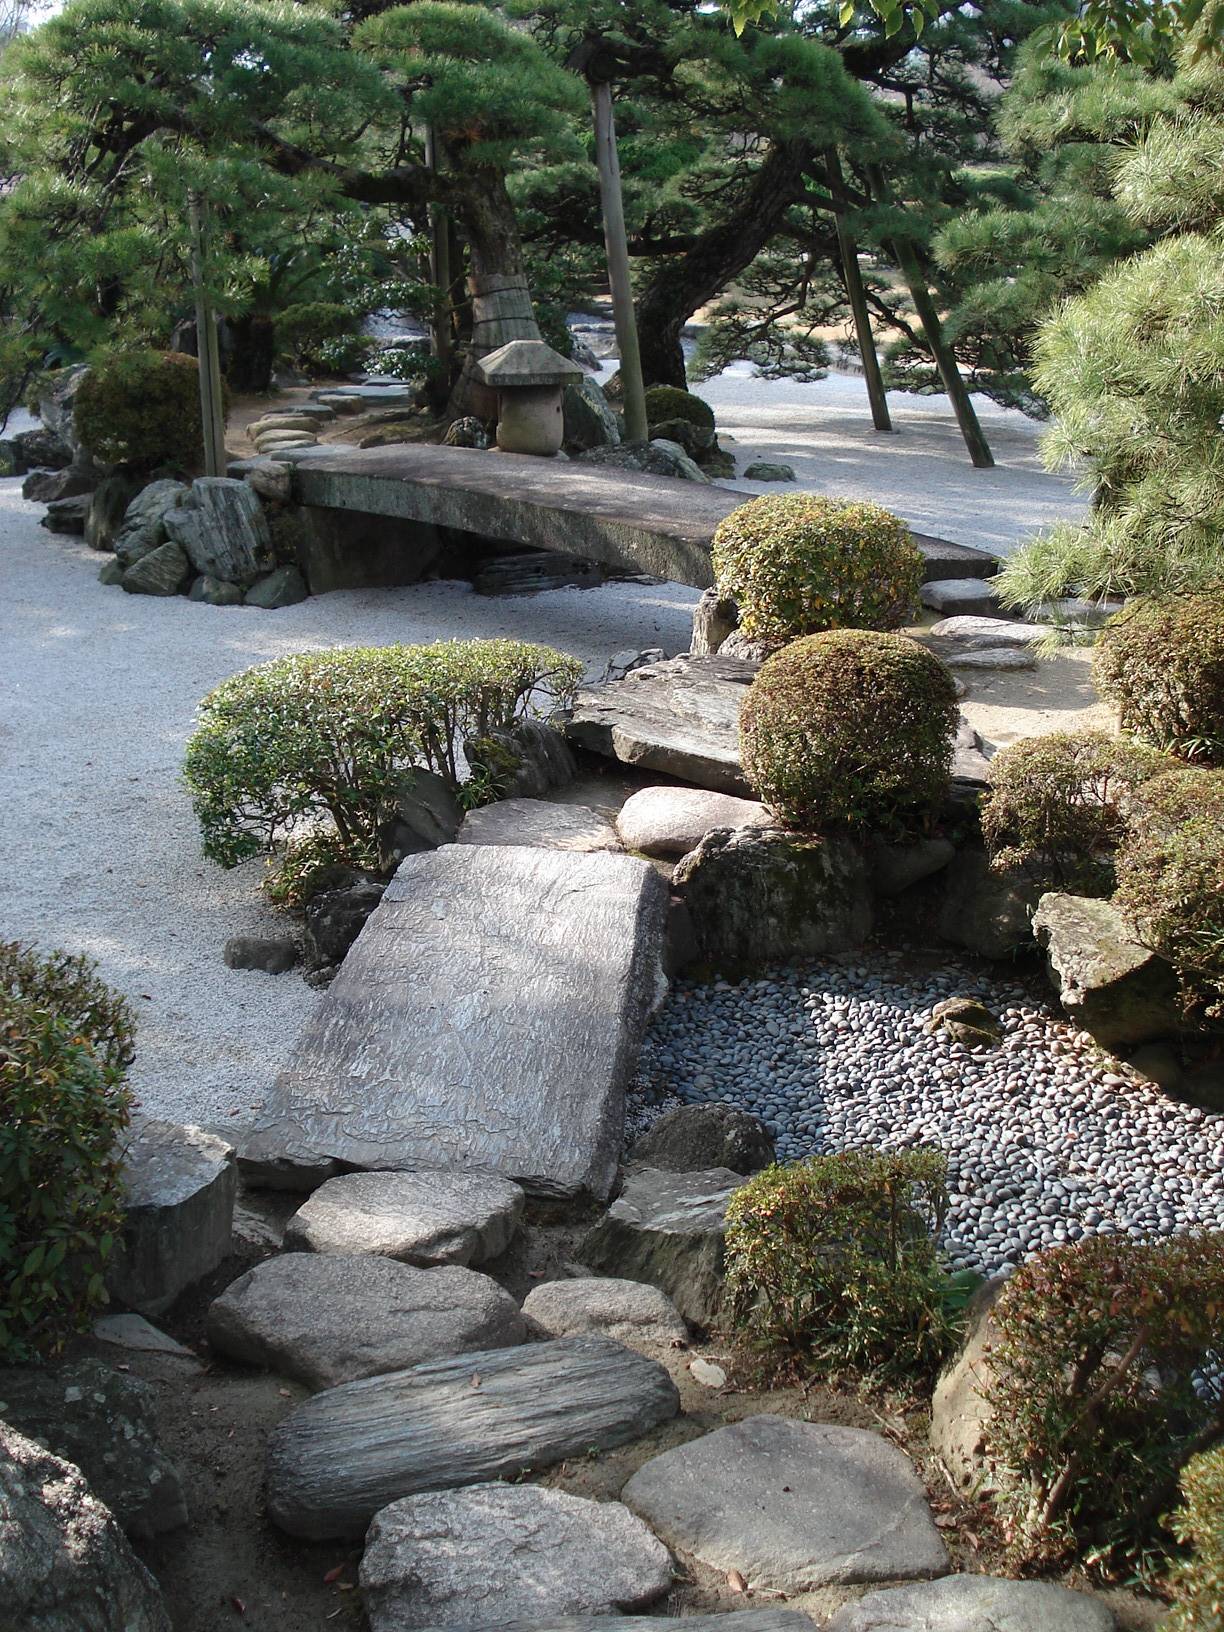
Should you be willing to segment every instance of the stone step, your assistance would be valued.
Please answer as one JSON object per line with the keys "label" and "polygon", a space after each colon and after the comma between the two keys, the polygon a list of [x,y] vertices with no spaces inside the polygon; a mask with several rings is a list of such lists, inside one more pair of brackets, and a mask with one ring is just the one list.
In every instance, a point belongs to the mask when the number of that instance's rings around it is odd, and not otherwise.
{"label": "stone step", "polygon": [[921,593],[922,605],[945,615],[996,616],[1000,612],[1001,604],[995,591],[977,575],[934,579],[923,582]]}
{"label": "stone step", "polygon": [[910,535],[924,557],[924,582],[943,580],[982,579],[993,577],[999,571],[1000,561],[990,553],[925,534],[914,532]]}
{"label": "stone step", "polygon": [[343,1169],[450,1168],[497,1173],[540,1195],[608,1195],[620,1160],[624,1097],[649,1012],[660,989],[667,886],[654,868],[636,857],[506,845],[451,845],[406,859],[359,936],[274,1085],[239,1157],[249,1177],[308,1190]]}

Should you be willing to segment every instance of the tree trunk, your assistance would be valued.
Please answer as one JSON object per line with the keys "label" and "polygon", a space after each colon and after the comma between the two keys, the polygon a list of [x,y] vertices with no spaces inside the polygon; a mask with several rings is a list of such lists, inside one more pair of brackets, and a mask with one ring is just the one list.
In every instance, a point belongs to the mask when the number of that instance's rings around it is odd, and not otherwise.
{"label": "tree trunk", "polygon": [[702,234],[682,256],[669,257],[659,266],[638,299],[637,310],[642,369],[646,385],[666,384],[685,388],[687,381],[680,336],[686,322],[749,266],[774,235],[789,208],[804,191],[804,171],[813,154],[807,141],[795,140],[775,145],[756,173],[740,205],[730,217]]}
{"label": "tree trunk", "polygon": [[471,186],[466,188],[460,211],[468,239],[470,259],[468,285],[472,306],[472,332],[460,377],[451,393],[448,411],[453,419],[470,413],[485,421],[497,417],[496,395],[475,375],[475,362],[499,347],[516,339],[540,340],[541,336],[533,311],[524,265],[516,217],[503,177],[495,171],[474,175]]}

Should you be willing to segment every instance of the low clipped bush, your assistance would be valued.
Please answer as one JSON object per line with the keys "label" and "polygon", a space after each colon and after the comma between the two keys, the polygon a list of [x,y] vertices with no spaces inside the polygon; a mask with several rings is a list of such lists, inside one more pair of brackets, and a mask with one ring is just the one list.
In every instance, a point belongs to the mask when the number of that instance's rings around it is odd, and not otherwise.
{"label": "low clipped bush", "polygon": [[1169,759],[1155,750],[1098,732],[1059,732],[1019,741],[1001,749],[990,764],[988,788],[981,804],[981,829],[993,869],[1004,873],[1016,870],[1041,887],[1104,897],[1112,892],[1115,882],[1114,855],[1125,831],[1127,807],[1135,788],[1169,768]]}
{"label": "low clipped bush", "polygon": [[656,384],[645,391],[645,401],[648,424],[652,426],[672,420],[682,420],[704,430],[712,430],[716,427],[714,410],[701,398],[681,388]]}
{"label": "low clipped bush", "polygon": [[996,1337],[990,1355],[993,1380],[984,1391],[994,1411],[986,1432],[989,1457],[1007,1475],[1004,1492],[1022,1549],[1034,1557],[1079,1553],[1110,1569],[1131,1561],[1159,1540],[1160,1520],[1174,1501],[1181,1468],[1204,1441],[1221,1409],[1220,1380],[1207,1381],[1212,1356],[1224,1348],[1224,1231],[1146,1242],[1113,1235],[1050,1249],[1031,1258],[1008,1279],[993,1308]]}
{"label": "low clipped bush", "polygon": [[131,1099],[123,1080],[132,1058],[133,1021],[125,1001],[100,980],[88,962],[59,952],[45,957],[16,943],[0,943],[0,1363],[18,1363],[54,1352],[72,1332],[85,1328],[105,1298],[104,1271],[122,1224],[120,1138],[129,1121]]}
{"label": "low clipped bush", "polygon": [[1196,594],[1137,600],[1115,615],[1100,634],[1094,651],[1093,676],[1100,693],[1119,708],[1122,728],[1145,742],[1185,760],[1211,767],[1224,767],[1224,589]]}
{"label": "low clipped bush", "polygon": [[750,639],[776,643],[834,628],[897,629],[915,615],[923,568],[922,558],[903,520],[871,503],[844,503],[817,495],[797,493],[756,498],[728,515],[718,526],[713,537],[713,563],[719,595],[737,602],[742,632]]}
{"label": "low clipped bush", "polygon": [[340,303],[316,301],[296,304],[283,309],[275,320],[276,349],[294,366],[308,373],[328,372],[343,373],[363,365],[375,344],[360,332],[361,318]]}
{"label": "low clipped bush", "polygon": [[1182,767],[1143,783],[1117,857],[1117,903],[1141,943],[1163,956],[1177,971],[1188,1008],[1214,1020],[1224,1019],[1224,771],[1203,771]]}
{"label": "low clipped bush", "polygon": [[227,867],[276,849],[296,833],[322,825],[328,859],[375,870],[380,866],[380,829],[391,820],[416,766],[434,770],[462,797],[462,744],[568,704],[583,673],[580,661],[546,647],[509,640],[474,640],[318,652],[278,659],[233,676],[205,698],[186,755],[185,776],[201,830],[205,856]]}
{"label": "low clipped bush", "polygon": [[886,1151],[861,1150],[811,1158],[791,1165],[774,1165],[757,1174],[732,1196],[726,1216],[727,1309],[734,1327],[757,1348],[819,1361],[830,1367],[883,1373],[920,1371],[938,1362],[950,1344],[953,1328],[934,1244],[947,1209],[946,1160],[938,1150]]}
{"label": "low clipped bush", "polygon": [[958,712],[954,681],[948,668],[927,650],[903,636],[860,630],[836,630],[796,640],[768,658],[750,687],[741,712],[740,734],[744,773],[761,799],[790,827],[813,832],[844,827],[903,834],[921,824],[947,795]]}
{"label": "low clipped bush", "polygon": [[1224,1632],[1224,1445],[1191,1459],[1181,1477],[1182,1504],[1170,1523],[1176,1539],[1190,1550],[1190,1556],[1175,1567],[1170,1582],[1175,1595],[1174,1609],[1163,1624],[1166,1632]]}
{"label": "low clipped bush", "polygon": [[203,464],[202,421],[197,360],[184,354],[151,350],[135,350],[111,355],[93,366],[77,388],[74,412],[75,427],[82,444],[98,461],[149,470],[163,465],[184,472],[197,471]]}

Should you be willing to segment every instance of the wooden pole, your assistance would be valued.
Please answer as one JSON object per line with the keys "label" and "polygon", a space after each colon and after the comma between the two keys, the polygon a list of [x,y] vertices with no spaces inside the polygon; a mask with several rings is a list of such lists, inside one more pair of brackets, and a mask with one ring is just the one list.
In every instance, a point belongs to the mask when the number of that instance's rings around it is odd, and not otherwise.
{"label": "wooden pole", "polygon": [[610,85],[605,81],[591,81],[596,155],[599,177],[609,279],[620,363],[626,437],[630,441],[643,441],[649,434],[628,252]]}
{"label": "wooden pole", "polygon": [[223,396],[218,340],[214,312],[205,282],[208,224],[207,203],[193,193],[188,201],[192,244],[191,258],[196,317],[197,351],[205,474],[213,477],[224,475],[226,460]]}
{"label": "wooden pole", "polygon": [[878,431],[891,433],[892,427],[862,279],[857,247],[845,221],[843,177],[839,157],[835,149],[829,149],[826,156],[835,201],[839,206],[835,213],[836,232],[846,288],[852,312],[859,352],[862,359],[873,424]]}
{"label": "wooden pole", "polygon": [[[450,305],[451,285],[450,227],[446,210],[436,203],[429,206],[430,236],[430,280],[441,291],[430,321],[431,350],[443,365],[448,377],[453,345]],[[426,132],[425,153],[427,167],[435,173],[438,169],[438,156],[434,133],[431,126]]]}
{"label": "wooden pole", "polygon": [[[994,464],[994,459],[960,372],[952,349],[944,339],[941,323],[912,241],[898,234],[892,238],[893,253],[907,284],[915,309],[936,363],[945,390],[949,397],[973,465],[978,468],[991,468]],[[880,200],[887,201],[890,194],[878,166],[868,166],[868,176]]]}

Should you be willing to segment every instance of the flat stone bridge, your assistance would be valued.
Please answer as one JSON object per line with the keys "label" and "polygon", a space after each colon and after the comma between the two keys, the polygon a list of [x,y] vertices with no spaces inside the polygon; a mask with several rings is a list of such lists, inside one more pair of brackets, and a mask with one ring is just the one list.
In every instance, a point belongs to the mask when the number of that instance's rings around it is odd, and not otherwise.
{"label": "flat stone bridge", "polygon": [[[400,445],[315,454],[295,462],[295,497],[304,505],[435,526],[587,559],[631,573],[642,573],[700,589],[712,584],[710,549],[714,529],[726,515],[746,502],[746,495],[725,488],[584,463],[431,445]],[[989,577],[998,569],[994,557],[968,547],[913,534],[926,560],[925,580]]]}

